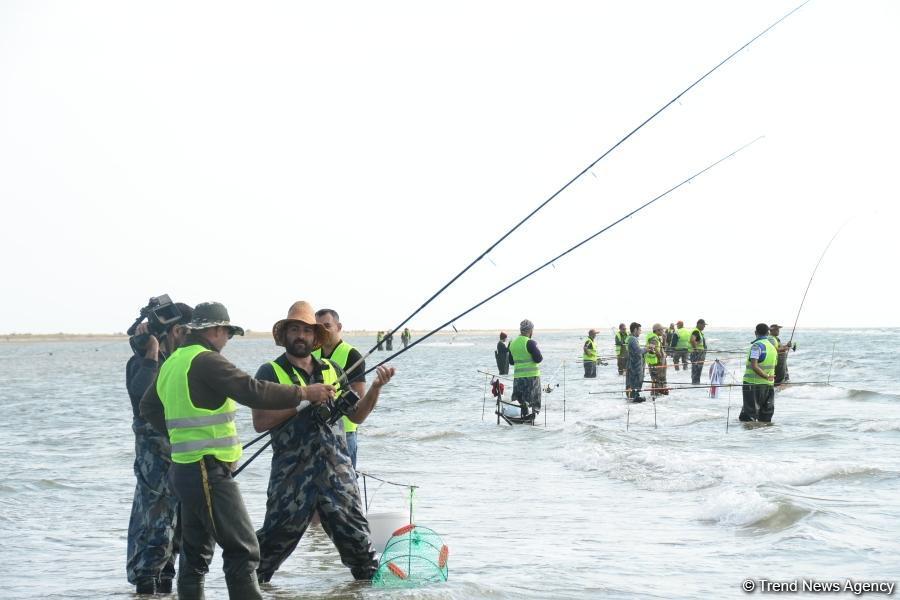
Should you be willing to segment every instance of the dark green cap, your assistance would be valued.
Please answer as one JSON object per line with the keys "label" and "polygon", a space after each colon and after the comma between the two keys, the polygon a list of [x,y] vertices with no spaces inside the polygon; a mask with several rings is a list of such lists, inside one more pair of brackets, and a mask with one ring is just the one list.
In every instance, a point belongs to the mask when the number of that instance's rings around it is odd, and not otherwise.
{"label": "dark green cap", "polygon": [[187,327],[192,330],[200,330],[218,326],[224,326],[230,328],[232,334],[240,335],[244,335],[243,328],[231,324],[229,315],[225,306],[218,302],[205,302],[197,305],[194,309],[192,319]]}

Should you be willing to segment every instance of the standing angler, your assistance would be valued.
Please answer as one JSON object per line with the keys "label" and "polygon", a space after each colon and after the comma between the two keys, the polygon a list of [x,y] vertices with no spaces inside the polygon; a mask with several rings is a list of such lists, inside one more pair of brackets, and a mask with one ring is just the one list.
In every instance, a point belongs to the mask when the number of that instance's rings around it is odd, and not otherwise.
{"label": "standing angler", "polygon": [[597,332],[595,329],[590,329],[588,333],[588,338],[584,341],[583,350],[584,378],[595,378],[597,371],[597,352],[595,340]]}
{"label": "standing angler", "polygon": [[644,368],[644,355],[646,349],[641,349],[638,338],[641,332],[641,325],[636,322],[632,322],[629,327],[630,335],[626,338],[628,359],[626,371],[626,380],[625,384],[627,397],[636,403],[644,402],[645,398],[641,397],[640,392],[642,388]]}
{"label": "standing angler", "polygon": [[654,398],[661,395],[668,395],[666,369],[666,357],[664,345],[664,337],[665,331],[663,327],[659,322],[652,326],[652,331],[647,333],[646,340],[646,361],[651,378],[651,397]]}
{"label": "standing angler", "polygon": [[782,345],[780,341],[780,332],[781,326],[777,324],[771,324],[769,327],[770,339],[778,353],[778,357],[775,372],[775,385],[777,386],[789,381],[789,374],[787,364],[787,359],[788,353],[792,348],[789,344]]}
{"label": "standing angler", "polygon": [[622,376],[625,372],[625,368],[627,360],[627,345],[626,341],[628,336],[625,323],[619,323],[619,329],[615,335],[615,346],[617,361],[618,374]]}
{"label": "standing angler", "polygon": [[681,363],[681,367],[686,371],[688,367],[687,365],[688,351],[690,347],[690,342],[691,332],[684,327],[684,322],[679,320],[675,332],[676,339],[675,344],[675,349],[673,355],[673,362],[675,370],[679,371],[679,360]]}
{"label": "standing angler", "polygon": [[689,342],[691,347],[690,362],[691,360],[691,377],[693,385],[699,385],[700,381],[707,349],[703,332],[706,325],[705,319],[698,319],[696,328],[691,333]]}
{"label": "standing angler", "polygon": [[407,348],[411,339],[411,333],[408,328],[404,328],[404,329],[401,335],[401,339],[403,348]]}
{"label": "standing angler", "polygon": [[507,334],[504,332],[500,332],[498,341],[495,352],[495,358],[499,375],[505,375],[509,373],[510,358],[509,357],[510,353],[507,341]]}
{"label": "standing angler", "polygon": [[746,422],[751,421],[770,422],[774,413],[774,392],[775,368],[777,361],[777,350],[768,338],[769,328],[765,323],[759,323],[755,329],[756,339],[752,342],[748,356],[742,387],[743,401],[743,407],[738,420]]}
{"label": "standing angler", "polygon": [[[257,575],[261,583],[268,582],[275,572],[294,550],[308,527],[314,514],[318,513],[324,530],[336,547],[343,563],[357,580],[371,579],[379,566],[370,539],[369,525],[362,511],[362,501],[340,418],[323,417],[316,411],[307,409],[299,412],[288,410],[253,410],[253,422],[257,431],[270,430],[273,451],[265,519],[257,534],[261,554]],[[328,359],[317,359],[311,354],[323,336],[324,328],[318,324],[310,303],[299,301],[290,306],[287,317],[275,323],[272,330],[276,344],[285,347],[285,353],[259,368],[257,375],[260,379],[289,384],[298,390],[324,388],[340,395],[343,370]],[[357,419],[356,414],[367,415],[375,406],[382,388],[393,376],[394,368],[381,365],[369,390],[356,406],[349,407],[351,419]],[[334,405],[328,405],[334,417]]]}
{"label": "standing angler", "polygon": [[521,415],[523,419],[528,416],[530,410],[535,416],[540,412],[542,391],[541,386],[539,365],[542,361],[542,355],[535,341],[531,339],[534,331],[534,325],[530,320],[526,319],[520,323],[520,335],[510,343],[510,363],[515,365],[512,398],[513,403],[517,401],[521,404]]}
{"label": "standing angler", "polygon": [[[362,399],[365,395],[366,390],[365,381],[365,363],[359,351],[341,338],[342,326],[338,314],[335,310],[326,308],[316,311],[315,316],[317,324],[323,328],[323,334],[321,338],[321,347],[313,351],[313,355],[318,361],[324,357],[339,367],[346,373],[350,388]],[[357,410],[352,420],[346,416],[341,417],[354,470],[357,464],[358,437],[357,437],[358,425],[362,423],[371,411]],[[352,372],[347,371],[348,366],[356,365]]]}
{"label": "standing angler", "polygon": [[306,389],[258,381],[238,369],[219,353],[234,334],[243,335],[243,329],[230,323],[227,309],[218,302],[198,304],[188,327],[191,331],[182,347],[176,350],[161,367],[155,384],[148,389],[140,403],[141,415],[159,431],[167,434],[171,445],[172,466],[169,471],[169,482],[181,504],[182,545],[178,572],[177,591],[180,600],[204,599],[203,586],[216,543],[223,548],[223,566],[230,599],[261,600],[255,572],[259,561],[259,548],[251,521],[232,473],[234,464],[243,454],[235,426],[236,402],[255,408],[295,410],[302,400],[321,402],[334,390],[330,388]]}

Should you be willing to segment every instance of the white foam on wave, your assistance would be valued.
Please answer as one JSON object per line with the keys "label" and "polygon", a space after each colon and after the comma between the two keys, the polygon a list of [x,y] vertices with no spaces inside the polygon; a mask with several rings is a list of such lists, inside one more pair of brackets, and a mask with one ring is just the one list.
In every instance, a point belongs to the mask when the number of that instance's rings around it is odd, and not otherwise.
{"label": "white foam on wave", "polygon": [[857,424],[852,428],[856,431],[861,432],[877,432],[900,431],[900,419],[887,419],[889,420],[865,421]]}
{"label": "white foam on wave", "polygon": [[589,451],[585,453],[582,443],[579,450],[566,449],[563,460],[567,466],[576,470],[602,472],[612,479],[631,482],[640,489],[678,491],[690,491],[721,485],[743,488],[755,488],[760,485],[771,484],[794,486],[808,486],[827,479],[878,473],[878,469],[871,466],[847,462],[801,459],[780,461],[777,469],[773,469],[769,458],[761,456],[757,459],[749,457],[737,462],[726,456],[696,448],[678,449],[666,446],[654,446],[634,447],[629,444],[614,444],[604,440],[588,441]]}
{"label": "white foam on wave", "polygon": [[728,488],[710,496],[698,510],[697,519],[701,521],[709,521],[725,525],[736,526],[746,526],[760,521],[774,515],[779,509],[778,504],[765,498],[754,489],[740,489]]}

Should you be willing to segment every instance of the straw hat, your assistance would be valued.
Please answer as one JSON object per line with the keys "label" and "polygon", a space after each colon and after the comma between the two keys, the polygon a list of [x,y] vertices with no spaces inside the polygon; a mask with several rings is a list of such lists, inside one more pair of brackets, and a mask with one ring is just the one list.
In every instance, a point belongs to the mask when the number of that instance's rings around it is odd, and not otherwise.
{"label": "straw hat", "polygon": [[316,330],[316,336],[313,349],[321,347],[325,332],[324,328],[316,322],[315,312],[311,304],[305,301],[297,301],[290,306],[286,319],[281,319],[272,326],[272,334],[277,346],[284,346],[283,335],[285,327],[292,322],[301,322],[305,324],[314,326]]}

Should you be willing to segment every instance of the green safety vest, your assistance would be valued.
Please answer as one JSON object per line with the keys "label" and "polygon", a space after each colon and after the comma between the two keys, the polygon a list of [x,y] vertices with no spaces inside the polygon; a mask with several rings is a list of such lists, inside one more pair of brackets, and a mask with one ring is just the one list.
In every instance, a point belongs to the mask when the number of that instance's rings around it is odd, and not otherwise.
{"label": "green safety vest", "polygon": [[627,340],[628,334],[620,331],[615,334],[616,341],[622,343],[617,343],[615,346],[617,356],[621,356],[625,352],[627,348]]}
{"label": "green safety vest", "polygon": [[[705,351],[706,349],[705,342],[705,338],[702,332],[699,328],[695,328],[691,333],[692,337],[695,333],[699,339],[699,343],[695,351]],[[690,342],[688,345],[690,346]]]}
{"label": "green safety vest", "polygon": [[653,332],[646,333],[646,344],[648,351],[646,354],[646,363],[651,366],[656,366],[659,362],[659,358],[655,352],[650,350],[651,341],[656,340],[657,343],[656,348],[658,352],[661,348],[662,342],[659,335],[658,335]]}
{"label": "green safety vest", "polygon": [[594,340],[588,337],[585,343],[589,348],[583,352],[582,360],[586,361],[596,361],[597,357],[596,345]]}
{"label": "green safety vest", "polygon": [[676,330],[677,339],[676,350],[689,350],[691,346],[690,345],[690,340],[691,332],[683,327]]}
{"label": "green safety vest", "polygon": [[[350,351],[355,348],[342,340],[335,348],[331,356],[328,360],[337,365],[342,369],[346,371],[347,364]],[[342,419],[345,432],[349,433],[357,431],[358,425],[345,416]],[[317,359],[322,359],[322,350],[320,348],[313,351],[313,356]]]}
{"label": "green safety vest", "polygon": [[[768,338],[757,338],[751,345],[751,351],[753,344],[762,343],[765,349],[765,357],[760,361],[758,361],[758,366],[769,376],[774,375],[775,368],[777,361],[777,351]],[[751,361],[748,350],[748,355],[745,372],[743,379],[743,383],[774,386],[774,382],[760,377],[751,367]]]}
{"label": "green safety vest", "polygon": [[539,365],[535,363],[526,346],[530,338],[520,334],[509,346],[510,353],[513,358],[515,368],[514,373],[514,379],[529,377],[537,377],[541,375]]}
{"label": "green safety vest", "polygon": [[199,344],[195,344],[177,349],[162,365],[156,383],[156,390],[162,403],[171,446],[171,456],[173,463],[188,464],[200,461],[207,454],[223,462],[235,462],[242,456],[242,449],[234,422],[237,406],[232,398],[226,398],[222,406],[214,410],[206,409],[195,406],[190,395],[188,376],[193,360],[202,353],[212,351]]}
{"label": "green safety vest", "polygon": [[[294,381],[281,365],[274,361],[270,361],[270,365],[272,366],[279,384],[290,385],[299,385],[304,388],[307,384],[303,376],[291,364],[291,369],[297,381]],[[340,384],[335,370],[332,365],[332,362],[328,359],[321,359],[322,367],[323,384],[334,386],[337,395],[340,391]]]}

